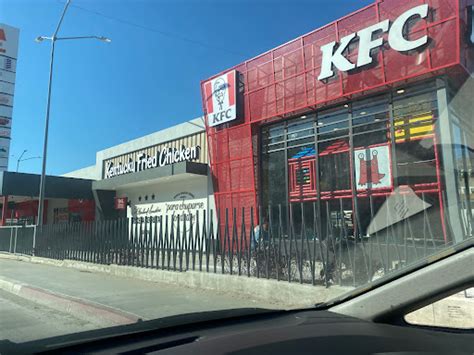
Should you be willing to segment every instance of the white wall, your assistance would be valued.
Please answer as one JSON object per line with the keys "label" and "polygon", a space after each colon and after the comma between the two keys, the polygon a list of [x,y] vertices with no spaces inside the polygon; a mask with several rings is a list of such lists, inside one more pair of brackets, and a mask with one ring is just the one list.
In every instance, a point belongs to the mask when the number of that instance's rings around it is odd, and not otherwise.
{"label": "white wall", "polygon": [[87,179],[96,180],[100,180],[101,178],[101,169],[97,165],[93,165],[85,168],[80,169],[67,173],[61,176],[75,178]]}

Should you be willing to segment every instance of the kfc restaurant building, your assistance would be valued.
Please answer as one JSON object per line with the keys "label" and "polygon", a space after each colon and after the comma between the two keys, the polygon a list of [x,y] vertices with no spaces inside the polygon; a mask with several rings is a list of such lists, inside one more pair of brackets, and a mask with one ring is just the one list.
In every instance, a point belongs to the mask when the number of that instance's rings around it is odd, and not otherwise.
{"label": "kfc restaurant building", "polygon": [[184,218],[188,221],[195,215],[214,208],[212,184],[208,174],[208,161],[207,142],[204,121],[201,117],[97,152],[95,165],[66,174],[67,177],[93,180],[91,189],[96,207],[96,219],[140,218],[167,216],[170,224],[179,218]]}
{"label": "kfc restaurant building", "polygon": [[473,67],[472,0],[381,0],[354,13],[227,70],[201,83],[215,200],[218,210],[236,209],[239,222],[243,207],[245,222],[271,216],[286,223],[306,221],[306,232],[324,236],[330,228],[349,228],[354,235],[395,234],[406,228],[429,234],[432,241],[443,243],[472,234],[473,201],[471,196],[474,159],[473,142]]}

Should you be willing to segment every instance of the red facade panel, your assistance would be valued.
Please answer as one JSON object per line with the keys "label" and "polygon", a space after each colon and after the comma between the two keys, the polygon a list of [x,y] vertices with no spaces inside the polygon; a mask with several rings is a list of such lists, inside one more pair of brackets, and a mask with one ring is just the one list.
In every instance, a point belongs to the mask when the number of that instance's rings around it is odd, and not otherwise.
{"label": "red facade panel", "polygon": [[[458,70],[462,63],[466,69],[472,62],[472,51],[467,51],[461,44],[460,26],[466,27],[467,17],[463,9],[472,0],[378,0],[373,4],[343,18],[232,68],[239,71],[243,89],[241,119],[218,127],[208,128],[211,168],[216,179],[216,196],[218,207],[222,208],[236,206],[235,201],[247,201],[247,206],[256,206],[256,182],[252,149],[251,125],[273,119],[278,116],[286,116],[350,98],[354,95],[376,90],[383,90],[388,86],[439,74],[451,69]],[[388,19],[391,23],[404,12],[422,4],[430,6],[427,18],[408,25],[408,39],[413,40],[428,35],[429,43],[416,51],[401,54],[387,44],[388,32],[378,36],[384,38],[384,45],[372,51],[373,64],[347,72],[339,72],[336,68],[334,76],[323,81],[317,79],[321,71],[322,55],[321,46],[334,41],[339,42],[343,37]],[[344,56],[353,63],[358,60],[358,40],[350,43]],[[204,114],[206,114],[206,99],[204,88],[206,80],[202,84]],[[254,198],[249,197],[253,190]]]}

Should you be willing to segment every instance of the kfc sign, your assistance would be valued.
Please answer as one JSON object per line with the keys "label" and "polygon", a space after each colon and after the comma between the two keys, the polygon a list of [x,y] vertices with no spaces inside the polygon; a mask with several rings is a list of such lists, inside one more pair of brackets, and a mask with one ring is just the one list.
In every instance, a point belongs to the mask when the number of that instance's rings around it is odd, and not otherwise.
{"label": "kfc sign", "polygon": [[[373,50],[380,47],[384,44],[384,40],[381,36],[382,33],[388,32],[388,43],[391,48],[400,52],[405,52],[420,48],[428,43],[428,37],[425,35],[413,40],[409,40],[406,32],[407,24],[410,19],[423,19],[427,17],[429,9],[427,3],[413,8],[403,13],[391,23],[388,19],[343,37],[338,45],[334,42],[329,43],[321,47],[322,57],[321,71],[318,80],[324,80],[334,76],[333,67],[337,68],[340,72],[345,72],[366,66],[372,63],[373,59],[371,54]],[[354,40],[358,40],[359,45],[357,61],[354,63],[348,60],[343,54],[349,46]]]}
{"label": "kfc sign", "polygon": [[115,209],[118,210],[125,210],[127,206],[128,202],[128,201],[127,197],[116,197],[115,200]]}
{"label": "kfc sign", "polygon": [[237,72],[234,70],[209,81],[204,84],[204,88],[206,101],[207,115],[207,124],[211,127],[215,126],[235,120],[237,117]]}

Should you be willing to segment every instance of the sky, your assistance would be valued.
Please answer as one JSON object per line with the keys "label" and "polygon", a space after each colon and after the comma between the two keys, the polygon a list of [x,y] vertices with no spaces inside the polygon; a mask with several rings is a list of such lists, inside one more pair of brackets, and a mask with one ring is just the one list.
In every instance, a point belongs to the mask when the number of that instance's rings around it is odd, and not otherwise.
{"label": "sky", "polygon": [[[372,3],[375,0],[244,0],[72,0],[58,36],[78,36],[95,35],[109,37],[113,42],[107,43],[94,40],[59,41],[56,47],[52,92],[47,167],[47,174],[59,175],[94,164],[97,151],[143,136],[202,115],[200,81]],[[20,36],[13,115],[9,170],[15,170],[18,158],[25,149],[24,159],[42,156],[49,70],[50,42],[35,43],[34,39],[41,35],[52,36],[66,0],[0,0],[0,22],[20,29]],[[41,173],[41,159],[31,159],[21,162],[19,172]]]}

